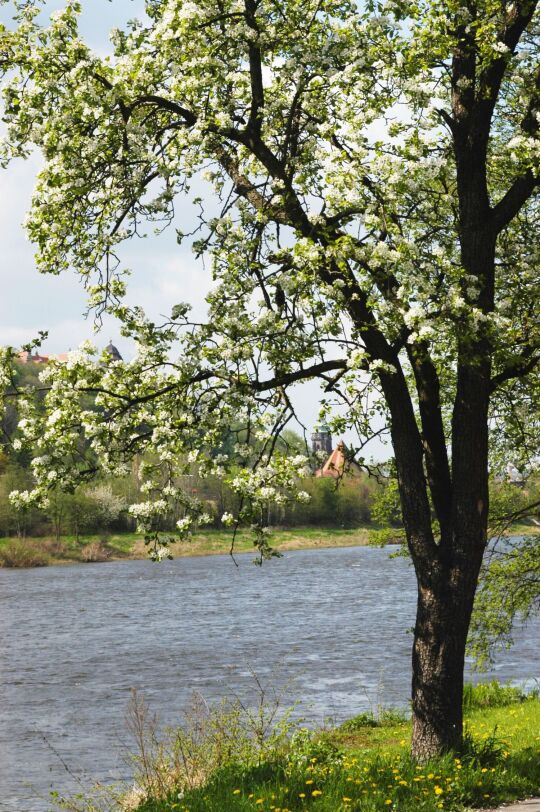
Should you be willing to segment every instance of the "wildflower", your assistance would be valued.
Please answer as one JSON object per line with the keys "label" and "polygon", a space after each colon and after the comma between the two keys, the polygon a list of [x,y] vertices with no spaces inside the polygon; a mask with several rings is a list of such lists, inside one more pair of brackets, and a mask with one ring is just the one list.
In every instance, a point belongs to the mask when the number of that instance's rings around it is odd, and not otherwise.
{"label": "wildflower", "polygon": [[437,784],[434,788],[435,793],[436,795],[440,795],[443,794],[444,790],[439,786]]}
{"label": "wildflower", "polygon": [[233,789],[233,794],[235,795],[240,794],[241,790],[239,789],[235,789],[234,791]]}
{"label": "wildflower", "polygon": [[316,797],[322,795],[322,791],[320,790],[313,790],[311,794],[312,794],[313,797]]}

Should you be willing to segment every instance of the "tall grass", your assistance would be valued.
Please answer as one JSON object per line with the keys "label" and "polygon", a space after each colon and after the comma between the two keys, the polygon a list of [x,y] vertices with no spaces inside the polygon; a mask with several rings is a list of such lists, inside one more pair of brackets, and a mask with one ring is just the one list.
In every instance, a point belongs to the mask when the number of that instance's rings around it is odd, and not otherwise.
{"label": "tall grass", "polygon": [[495,680],[494,681],[473,685],[469,683],[464,686],[463,705],[465,711],[471,711],[475,709],[494,708],[503,707],[524,701],[529,697],[523,690],[517,687],[506,684],[502,684]]}
{"label": "tall grass", "polygon": [[0,548],[0,566],[10,568],[22,568],[46,566],[49,562],[50,558],[48,552],[34,543],[23,539],[15,539],[4,544]]}
{"label": "tall grass", "polygon": [[332,754],[328,760],[313,756],[305,763],[299,763],[292,752],[288,758],[270,761],[254,767],[231,765],[216,771],[204,787],[183,793],[173,792],[164,800],[147,799],[137,807],[137,812],[241,812],[260,810],[271,812],[299,812],[310,809],[314,812],[381,812],[386,809],[404,812],[437,812],[441,809],[457,811],[472,807],[490,807],[503,801],[526,796],[537,791],[540,784],[540,763],[533,749],[516,754],[503,756],[504,752],[494,739],[489,747],[480,741],[469,747],[469,753],[459,758],[449,755],[419,766],[406,753],[392,756]]}
{"label": "tall grass", "polygon": [[[135,786],[115,799],[108,809],[135,812],[273,812],[439,812],[461,812],[473,808],[491,808],[503,802],[540,793],[540,769],[538,728],[540,724],[540,700],[525,696],[515,688],[491,683],[466,689],[468,722],[462,753],[446,755],[421,765],[412,760],[408,748],[410,725],[398,711],[361,715],[335,730],[311,731],[292,722],[290,712],[280,709],[280,697],[267,704],[264,689],[258,706],[254,711],[235,699],[210,708],[199,696],[194,699],[180,727],[162,731],[143,700],[134,693],[129,724],[138,749],[134,759],[136,778]],[[91,801],[86,803],[60,802],[61,808],[75,812],[101,812],[102,807]]]}

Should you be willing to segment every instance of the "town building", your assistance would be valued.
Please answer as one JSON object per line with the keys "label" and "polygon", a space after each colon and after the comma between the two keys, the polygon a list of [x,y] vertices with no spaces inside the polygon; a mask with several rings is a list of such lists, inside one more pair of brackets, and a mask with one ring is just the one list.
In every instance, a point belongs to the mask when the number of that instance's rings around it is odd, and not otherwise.
{"label": "town building", "polygon": [[312,449],[313,455],[318,455],[322,452],[329,455],[332,451],[332,437],[330,429],[325,423],[316,425],[311,436]]}
{"label": "town building", "polygon": [[326,455],[326,460],[323,465],[314,471],[314,477],[331,477],[338,480],[344,476],[359,477],[362,472],[360,466],[356,463],[347,459],[347,451],[344,441],[339,441],[335,449],[333,448],[331,430],[326,424],[320,424],[315,427],[311,436],[312,446],[312,452],[315,457],[320,459],[322,454]]}
{"label": "town building", "polygon": [[347,450],[344,442],[340,441],[327,458],[322,467],[315,470],[314,477],[331,477],[335,479],[340,479],[344,477],[350,477],[355,478],[361,476],[362,470],[360,466],[355,462],[347,459]]}
{"label": "town building", "polygon": [[[18,353],[18,359],[19,363],[24,364],[32,363],[37,364],[45,364],[51,361],[56,361],[61,363],[65,363],[68,361],[69,353],[63,353],[44,355],[37,353],[33,353],[26,351],[22,351]],[[111,356],[112,361],[123,361],[122,356],[111,340],[104,350]]]}

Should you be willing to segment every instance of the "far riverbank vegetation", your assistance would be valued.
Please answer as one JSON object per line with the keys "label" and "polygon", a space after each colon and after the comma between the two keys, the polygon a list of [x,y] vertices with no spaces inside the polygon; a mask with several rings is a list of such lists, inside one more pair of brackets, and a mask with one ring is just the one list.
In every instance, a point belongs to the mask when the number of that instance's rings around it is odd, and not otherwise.
{"label": "far riverbank vegetation", "polygon": [[[104,480],[72,493],[51,490],[49,505],[43,509],[31,507],[24,511],[15,510],[9,500],[10,491],[31,488],[31,473],[25,466],[0,456],[0,567],[36,567],[55,563],[96,562],[120,559],[147,557],[142,534],[136,532],[136,522],[129,512],[129,506],[141,499],[136,468],[124,479]],[[273,546],[279,551],[297,549],[344,546],[398,544],[405,539],[399,515],[399,499],[395,480],[389,475],[376,478],[364,474],[359,477],[337,481],[332,478],[308,478],[302,481],[302,488],[311,496],[307,503],[290,502],[280,505],[268,505],[267,522],[271,530]],[[221,554],[231,551],[233,531],[222,524],[221,516],[237,511],[237,495],[222,481],[215,477],[203,479],[195,473],[181,479],[188,480],[191,491],[204,501],[211,521],[207,527],[199,529],[188,542],[179,543],[173,549],[174,556]],[[503,528],[507,534],[528,535],[536,532],[540,523],[540,514],[533,514],[524,520],[519,513],[522,506],[539,499],[540,481],[534,479],[525,486],[492,480],[491,501],[495,527],[497,517],[517,513],[516,520]],[[234,550],[238,553],[253,551],[253,535],[248,527],[240,527],[234,538]],[[163,533],[174,532],[174,524],[184,515],[180,504],[177,513],[167,518],[162,527]]]}
{"label": "far riverbank vegetation", "polygon": [[[47,507],[39,509],[31,503],[13,506],[9,493],[31,491],[35,484],[32,469],[32,450],[19,444],[17,425],[20,416],[15,402],[10,402],[2,420],[3,437],[12,439],[0,447],[0,567],[22,567],[43,566],[51,563],[92,562],[145,557],[145,549],[130,507],[144,499],[141,467],[152,459],[135,458],[126,477],[93,478],[72,493],[55,487],[52,478]],[[305,500],[269,500],[259,521],[271,530],[273,548],[279,550],[371,544],[380,545],[401,543],[405,540],[394,461],[365,465],[365,471],[353,463],[338,476],[315,477],[315,472],[327,457],[327,453],[308,451],[306,439],[286,428],[276,440],[282,454],[307,456],[312,474],[299,480],[299,486],[307,495]],[[189,541],[175,545],[171,550],[175,556],[226,553],[231,549],[232,531],[223,518],[240,514],[240,496],[229,484],[226,476],[200,476],[196,462],[186,462],[183,473],[176,478],[179,491],[202,502],[209,521],[195,532]],[[512,464],[502,468],[490,481],[490,511],[494,535],[529,535],[540,525],[540,475],[531,470],[523,476]],[[173,535],[186,514],[186,505],[180,500],[161,521],[159,529],[164,535]],[[38,364],[17,364],[16,371],[18,385],[37,384],[40,369]],[[253,537],[248,526],[240,526],[234,540],[234,550],[239,553],[253,550]],[[239,427],[234,433],[238,440],[244,439],[255,458],[260,451],[260,441]],[[223,438],[222,448],[215,448],[215,454],[226,451],[232,435]],[[89,397],[88,408],[95,408],[93,399]],[[525,509],[528,505],[536,505],[531,512]]]}

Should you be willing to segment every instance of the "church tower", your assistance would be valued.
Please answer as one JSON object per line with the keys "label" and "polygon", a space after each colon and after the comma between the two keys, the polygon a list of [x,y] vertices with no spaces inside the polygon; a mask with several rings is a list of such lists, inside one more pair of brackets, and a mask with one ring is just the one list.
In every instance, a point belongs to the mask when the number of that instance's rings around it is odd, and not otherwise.
{"label": "church tower", "polygon": [[330,428],[325,424],[317,424],[311,436],[312,451],[315,454],[322,452],[329,455],[332,451],[332,438]]}
{"label": "church tower", "polygon": [[121,354],[111,340],[105,349],[105,350],[111,358],[112,361],[123,361]]}

